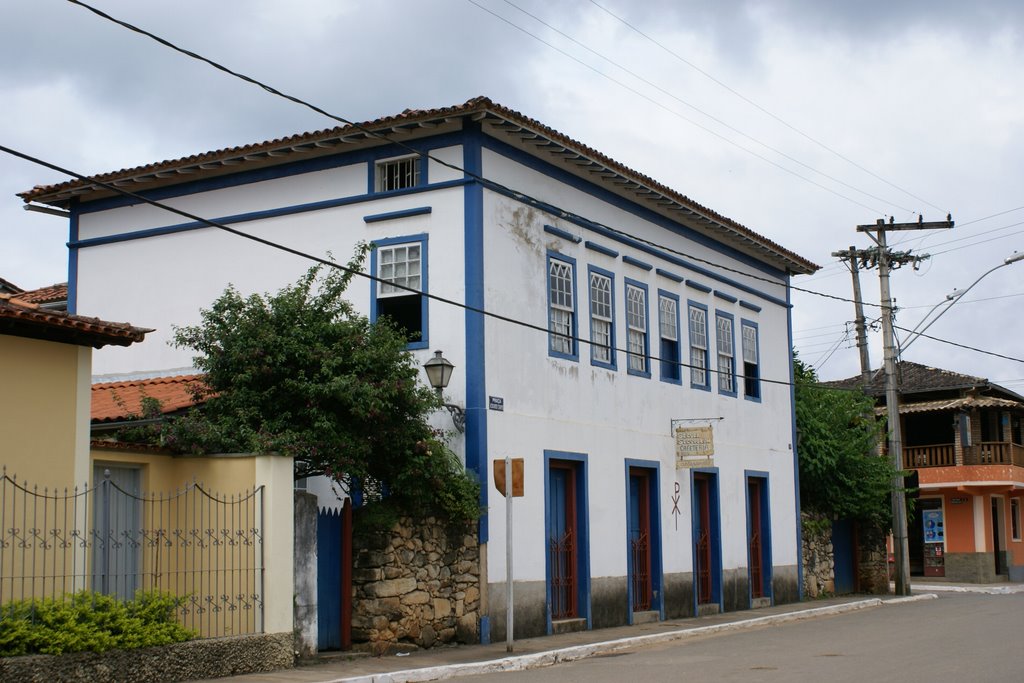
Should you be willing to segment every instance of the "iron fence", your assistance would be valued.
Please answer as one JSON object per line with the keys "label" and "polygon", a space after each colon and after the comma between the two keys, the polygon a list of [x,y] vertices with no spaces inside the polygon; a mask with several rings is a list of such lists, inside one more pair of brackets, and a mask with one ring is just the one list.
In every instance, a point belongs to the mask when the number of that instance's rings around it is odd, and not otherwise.
{"label": "iron fence", "polygon": [[0,480],[0,608],[17,601],[39,599],[70,600],[83,589],[130,600],[139,591],[160,591],[182,598],[176,617],[183,626],[198,631],[203,638],[262,632],[264,583],[263,530],[263,486],[227,497],[212,494],[195,482],[168,495],[142,494],[129,482],[115,480],[108,469],[95,485],[59,491],[27,485],[3,470]]}

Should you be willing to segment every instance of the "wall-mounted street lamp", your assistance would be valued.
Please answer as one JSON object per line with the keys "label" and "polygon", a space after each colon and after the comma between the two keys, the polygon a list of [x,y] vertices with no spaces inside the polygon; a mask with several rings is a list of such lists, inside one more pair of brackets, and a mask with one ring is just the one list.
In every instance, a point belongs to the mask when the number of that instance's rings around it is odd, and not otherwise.
{"label": "wall-mounted street lamp", "polygon": [[[430,384],[440,397],[449,383],[455,366],[442,356],[442,350],[434,351],[434,357],[430,358],[423,366]],[[447,409],[451,416],[457,432],[464,433],[466,420],[465,409],[455,404],[444,403],[443,407]]]}
{"label": "wall-mounted street lamp", "polygon": [[[996,270],[1024,260],[1024,252],[1016,252],[978,277],[970,286],[962,290],[955,290],[946,296],[944,300],[935,305],[914,329],[909,333],[901,346],[901,354],[954,305],[961,300],[963,296],[987,276]],[[937,309],[943,305],[947,306],[933,318],[928,320]]]}

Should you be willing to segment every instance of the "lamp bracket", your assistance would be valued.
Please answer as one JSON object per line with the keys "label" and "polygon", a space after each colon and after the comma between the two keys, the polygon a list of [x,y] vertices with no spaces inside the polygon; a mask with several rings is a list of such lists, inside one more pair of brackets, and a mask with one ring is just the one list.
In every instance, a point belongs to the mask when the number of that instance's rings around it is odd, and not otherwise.
{"label": "lamp bracket", "polygon": [[459,433],[465,433],[466,415],[464,408],[455,404],[446,403],[442,406],[449,411],[455,427]]}

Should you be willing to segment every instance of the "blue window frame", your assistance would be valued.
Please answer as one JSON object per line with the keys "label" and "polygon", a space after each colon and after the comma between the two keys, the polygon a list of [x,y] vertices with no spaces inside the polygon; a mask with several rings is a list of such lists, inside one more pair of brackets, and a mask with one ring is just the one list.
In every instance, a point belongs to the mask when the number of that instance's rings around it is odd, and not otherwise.
{"label": "blue window frame", "polygon": [[735,370],[734,315],[721,311],[716,311],[716,365],[718,393],[724,395],[736,397],[737,396]]}
{"label": "blue window frame", "polygon": [[741,342],[744,394],[744,398],[751,401],[760,402],[761,398],[759,348],[759,329],[755,322],[743,319],[741,323]]}
{"label": "blue window frame", "polygon": [[627,341],[627,370],[629,374],[650,378],[651,374],[650,361],[650,345],[648,299],[648,287],[644,284],[625,277],[625,290]]}
{"label": "blue window frame", "polygon": [[692,388],[710,391],[710,374],[708,370],[708,306],[689,300],[688,305],[688,322],[690,357],[690,382]]}
{"label": "blue window frame", "polygon": [[[377,280],[371,284],[371,323],[386,315],[401,329],[405,331],[410,349],[423,349],[429,346],[428,325],[428,298],[419,292],[428,292],[427,234],[373,240],[374,248],[371,252],[370,268]],[[412,292],[405,288],[416,290]]]}
{"label": "blue window frame", "polygon": [[617,370],[615,329],[614,273],[594,266],[588,266],[588,287],[589,297],[591,365]]}
{"label": "blue window frame", "polygon": [[548,304],[548,351],[550,356],[572,360],[578,360],[576,277],[576,260],[554,252],[549,252],[547,260]]}
{"label": "blue window frame", "polygon": [[660,289],[658,302],[660,351],[659,358],[660,380],[681,385],[682,370],[681,361],[681,342],[679,308],[679,296]]}

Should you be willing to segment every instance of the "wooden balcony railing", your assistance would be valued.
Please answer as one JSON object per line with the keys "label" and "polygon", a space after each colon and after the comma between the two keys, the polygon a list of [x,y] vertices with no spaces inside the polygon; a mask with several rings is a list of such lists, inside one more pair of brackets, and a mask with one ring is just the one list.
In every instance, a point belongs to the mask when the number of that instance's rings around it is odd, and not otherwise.
{"label": "wooden balcony railing", "polygon": [[[1008,442],[984,442],[963,448],[963,465],[1011,464],[1024,467],[1024,446]],[[908,469],[955,466],[955,449],[954,444],[935,445],[903,448],[903,468]]]}
{"label": "wooden balcony railing", "polygon": [[903,448],[903,469],[912,469],[928,467],[943,467],[955,465],[955,448],[954,444],[935,445]]}
{"label": "wooden balcony railing", "polygon": [[1017,444],[1005,442],[983,442],[976,445],[964,448],[964,465],[1011,464],[1024,467],[1024,447]]}

